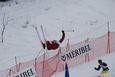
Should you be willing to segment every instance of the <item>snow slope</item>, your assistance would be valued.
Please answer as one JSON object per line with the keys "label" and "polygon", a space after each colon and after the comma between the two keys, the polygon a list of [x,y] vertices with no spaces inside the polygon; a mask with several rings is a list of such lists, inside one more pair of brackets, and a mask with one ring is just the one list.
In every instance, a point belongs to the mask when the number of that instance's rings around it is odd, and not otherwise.
{"label": "snow slope", "polygon": [[[0,7],[0,34],[2,31],[2,22],[4,14],[5,16],[5,21],[8,17],[8,24],[6,27],[4,34],[4,43],[0,43],[0,70],[2,70],[10,67],[15,65],[15,62],[14,57],[17,56],[17,58],[18,62],[22,62],[30,60],[34,58],[38,55],[38,53],[41,49],[42,48],[35,31],[32,26],[32,25],[36,25],[38,28],[42,39],[43,39],[42,36],[40,26],[42,24],[44,28],[46,39],[51,40],[56,39],[58,40],[60,36],[62,28],[64,30],[75,30],[75,32],[66,32],[66,38],[62,45],[62,47],[66,45],[68,37],[70,39],[70,43],[73,44],[79,42],[88,38],[93,38],[98,37],[106,33],[107,33],[107,24],[108,20],[110,23],[110,27],[111,31],[115,31],[115,25],[114,27],[115,21],[115,8],[114,10],[115,5],[115,1],[113,0],[32,0],[25,1],[23,0],[18,0],[19,4],[15,4],[14,2],[10,2],[10,7],[9,5],[2,7]],[[82,70],[79,66],[80,70],[78,71],[82,71]],[[0,35],[0,39],[1,41],[1,37]]]}
{"label": "snow slope", "polygon": [[[109,69],[109,73],[107,77],[114,77],[115,75],[115,71],[114,73],[115,69],[115,66],[114,68],[115,62],[113,60],[115,57],[115,53],[112,53],[112,54],[101,57],[98,58],[93,61],[91,61],[89,62],[76,67],[77,68],[70,68],[69,71],[70,77],[85,77],[83,76],[88,77],[98,77],[99,74],[100,76],[100,71],[93,70],[95,69],[93,68],[98,66],[98,61],[97,63],[98,59],[102,59],[103,61],[107,63],[110,70]],[[60,72],[62,73],[57,73],[52,76],[53,77],[64,77],[65,73],[66,72]]]}

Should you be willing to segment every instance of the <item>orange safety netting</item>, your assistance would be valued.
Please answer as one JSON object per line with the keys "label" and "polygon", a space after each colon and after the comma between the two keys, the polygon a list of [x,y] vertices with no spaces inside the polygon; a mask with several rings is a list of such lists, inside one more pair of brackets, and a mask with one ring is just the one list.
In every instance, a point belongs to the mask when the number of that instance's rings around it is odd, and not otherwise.
{"label": "orange safety netting", "polygon": [[[101,56],[105,55],[109,53],[111,53],[115,51],[115,40],[114,42],[115,36],[115,32],[110,32],[109,39],[109,45],[108,42],[108,36],[107,34],[98,38],[97,38],[90,40],[90,39],[87,41],[83,41],[79,43],[73,45],[69,45],[69,50],[67,51],[66,48],[67,47],[65,47],[60,50],[59,50],[57,54],[50,58],[47,58],[47,55],[45,54],[34,60],[29,61],[27,62],[21,63],[18,65],[18,69],[17,70],[15,66],[10,68],[11,69],[3,70],[5,71],[0,71],[0,76],[3,77],[9,77],[13,74],[17,73],[17,72],[26,68],[32,65],[35,67],[36,75],[35,77],[52,77],[50,76],[57,72],[60,72],[64,70],[64,66],[62,62],[64,62],[60,59],[60,55],[64,53],[64,52],[70,52],[76,49],[81,47],[82,46],[89,44],[91,48],[92,49],[88,52],[83,54],[71,59],[72,60],[68,60],[68,67],[74,67],[89,61]],[[110,51],[109,52],[106,50],[110,49]]]}

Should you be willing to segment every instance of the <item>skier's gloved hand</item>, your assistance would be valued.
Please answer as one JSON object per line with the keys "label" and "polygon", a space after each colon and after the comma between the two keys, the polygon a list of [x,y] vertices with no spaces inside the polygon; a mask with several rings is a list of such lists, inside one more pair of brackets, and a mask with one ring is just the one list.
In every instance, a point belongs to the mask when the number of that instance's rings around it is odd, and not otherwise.
{"label": "skier's gloved hand", "polygon": [[45,50],[45,44],[41,41],[43,47]]}
{"label": "skier's gloved hand", "polygon": [[64,30],[62,30],[62,33],[64,33]]}
{"label": "skier's gloved hand", "polygon": [[94,68],[96,70],[97,70],[95,66]]}

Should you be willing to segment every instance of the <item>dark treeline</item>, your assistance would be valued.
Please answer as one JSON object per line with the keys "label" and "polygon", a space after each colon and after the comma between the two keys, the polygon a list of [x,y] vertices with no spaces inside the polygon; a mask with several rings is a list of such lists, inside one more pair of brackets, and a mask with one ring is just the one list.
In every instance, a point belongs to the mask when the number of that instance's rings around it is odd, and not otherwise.
{"label": "dark treeline", "polygon": [[0,0],[0,2],[6,2],[10,0],[8,0]]}

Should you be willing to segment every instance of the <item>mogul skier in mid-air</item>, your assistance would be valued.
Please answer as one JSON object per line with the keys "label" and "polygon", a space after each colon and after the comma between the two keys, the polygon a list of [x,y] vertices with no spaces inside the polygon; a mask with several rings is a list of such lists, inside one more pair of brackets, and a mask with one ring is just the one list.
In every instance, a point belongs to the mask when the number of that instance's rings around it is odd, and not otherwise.
{"label": "mogul skier in mid-air", "polygon": [[59,48],[60,45],[63,41],[65,37],[65,33],[63,29],[62,31],[62,35],[60,39],[60,40],[47,41],[46,39],[46,44],[42,42],[43,47],[45,50],[46,46],[48,50],[57,50],[55,49]]}

